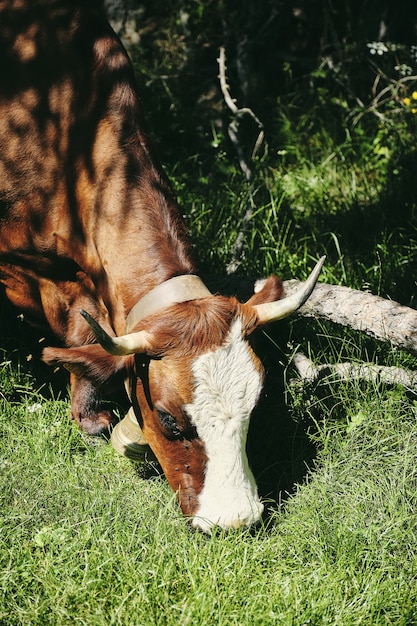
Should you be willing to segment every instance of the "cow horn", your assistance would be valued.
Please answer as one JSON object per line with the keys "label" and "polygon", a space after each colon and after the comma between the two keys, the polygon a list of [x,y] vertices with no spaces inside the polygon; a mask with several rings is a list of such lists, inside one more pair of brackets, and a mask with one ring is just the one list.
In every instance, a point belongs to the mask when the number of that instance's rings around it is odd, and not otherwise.
{"label": "cow horn", "polygon": [[149,333],[142,331],[128,334],[123,336],[115,337],[111,337],[93,317],[83,309],[79,311],[91,328],[98,343],[109,353],[116,356],[123,356],[135,353],[140,353],[144,352],[151,347],[149,339]]}
{"label": "cow horn", "polygon": [[311,273],[307,280],[300,289],[290,296],[281,300],[269,303],[265,303],[253,306],[258,316],[260,324],[263,324],[285,318],[293,313],[297,310],[304,304],[311,294],[316,284],[326,257],[322,256]]}

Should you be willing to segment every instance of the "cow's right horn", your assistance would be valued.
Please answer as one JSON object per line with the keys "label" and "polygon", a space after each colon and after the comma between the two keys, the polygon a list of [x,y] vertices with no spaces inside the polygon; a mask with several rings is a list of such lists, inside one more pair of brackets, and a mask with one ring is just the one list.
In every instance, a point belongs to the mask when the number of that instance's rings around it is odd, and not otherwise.
{"label": "cow's right horn", "polygon": [[256,305],[253,306],[258,316],[260,324],[263,324],[285,318],[293,313],[297,310],[304,304],[311,294],[316,284],[326,257],[322,256],[318,262],[305,283],[295,293],[288,297],[278,301]]}
{"label": "cow's right horn", "polygon": [[81,308],[80,313],[88,323],[98,343],[109,353],[116,356],[123,356],[135,353],[142,353],[151,348],[151,344],[149,340],[149,333],[142,331],[131,333],[117,337],[111,337],[93,317]]}

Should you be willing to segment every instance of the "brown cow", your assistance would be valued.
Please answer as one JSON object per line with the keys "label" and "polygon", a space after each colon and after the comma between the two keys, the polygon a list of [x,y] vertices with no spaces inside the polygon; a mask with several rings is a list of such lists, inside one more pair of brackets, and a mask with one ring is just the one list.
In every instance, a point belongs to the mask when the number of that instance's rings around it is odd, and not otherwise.
{"label": "brown cow", "polygon": [[232,298],[211,295],[196,274],[187,232],[169,186],[150,149],[143,127],[132,68],[125,50],[92,0],[0,0],[0,53],[3,67],[0,76],[0,279],[10,300],[28,319],[50,329],[65,347],[45,349],[46,362],[64,364],[71,372],[72,415],[84,431],[95,435],[112,426],[113,415],[100,405],[102,391],[125,380],[134,411],[120,425],[116,444],[124,441],[127,449],[147,440],[178,497],[182,509],[196,527],[208,531],[215,523],[224,528],[250,525],[260,518],[262,507],[244,449],[250,416],[259,396],[263,378],[262,366],[252,350],[248,338],[259,325],[289,315],[305,301],[317,280],[321,262],[299,295],[277,302],[281,294],[280,280],[272,277],[245,305]]}

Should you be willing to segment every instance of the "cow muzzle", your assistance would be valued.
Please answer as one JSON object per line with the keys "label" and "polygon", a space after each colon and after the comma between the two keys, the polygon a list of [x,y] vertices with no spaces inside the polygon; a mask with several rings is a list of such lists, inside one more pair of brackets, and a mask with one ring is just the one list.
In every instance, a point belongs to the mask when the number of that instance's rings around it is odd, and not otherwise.
{"label": "cow muzzle", "polygon": [[245,467],[238,468],[240,471],[217,477],[213,485],[210,463],[208,464],[205,484],[198,498],[198,507],[191,520],[192,526],[209,534],[216,527],[227,530],[251,527],[260,521],[264,508],[258,494],[255,480],[246,458],[242,458]]}
{"label": "cow muzzle", "polygon": [[208,507],[202,506],[197,512],[191,520],[192,526],[197,529],[209,534],[213,531],[214,528],[219,528],[223,530],[234,530],[252,527],[258,523],[261,519],[264,507],[259,498],[257,496],[248,500],[239,503],[239,505],[234,511],[226,509],[221,512],[210,511]]}

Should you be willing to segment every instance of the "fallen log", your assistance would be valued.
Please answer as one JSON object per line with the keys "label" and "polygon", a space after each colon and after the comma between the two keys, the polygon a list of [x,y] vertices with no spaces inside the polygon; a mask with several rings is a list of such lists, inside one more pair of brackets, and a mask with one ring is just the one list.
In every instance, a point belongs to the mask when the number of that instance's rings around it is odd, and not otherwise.
{"label": "fallen log", "polygon": [[[394,301],[357,290],[342,286],[318,283],[306,304],[298,312],[298,316],[309,317],[314,317],[330,321],[336,324],[347,327],[363,332],[379,341],[389,342],[394,346],[417,356],[417,311]],[[284,281],[284,297],[292,294],[300,285],[300,281],[294,280]]]}

